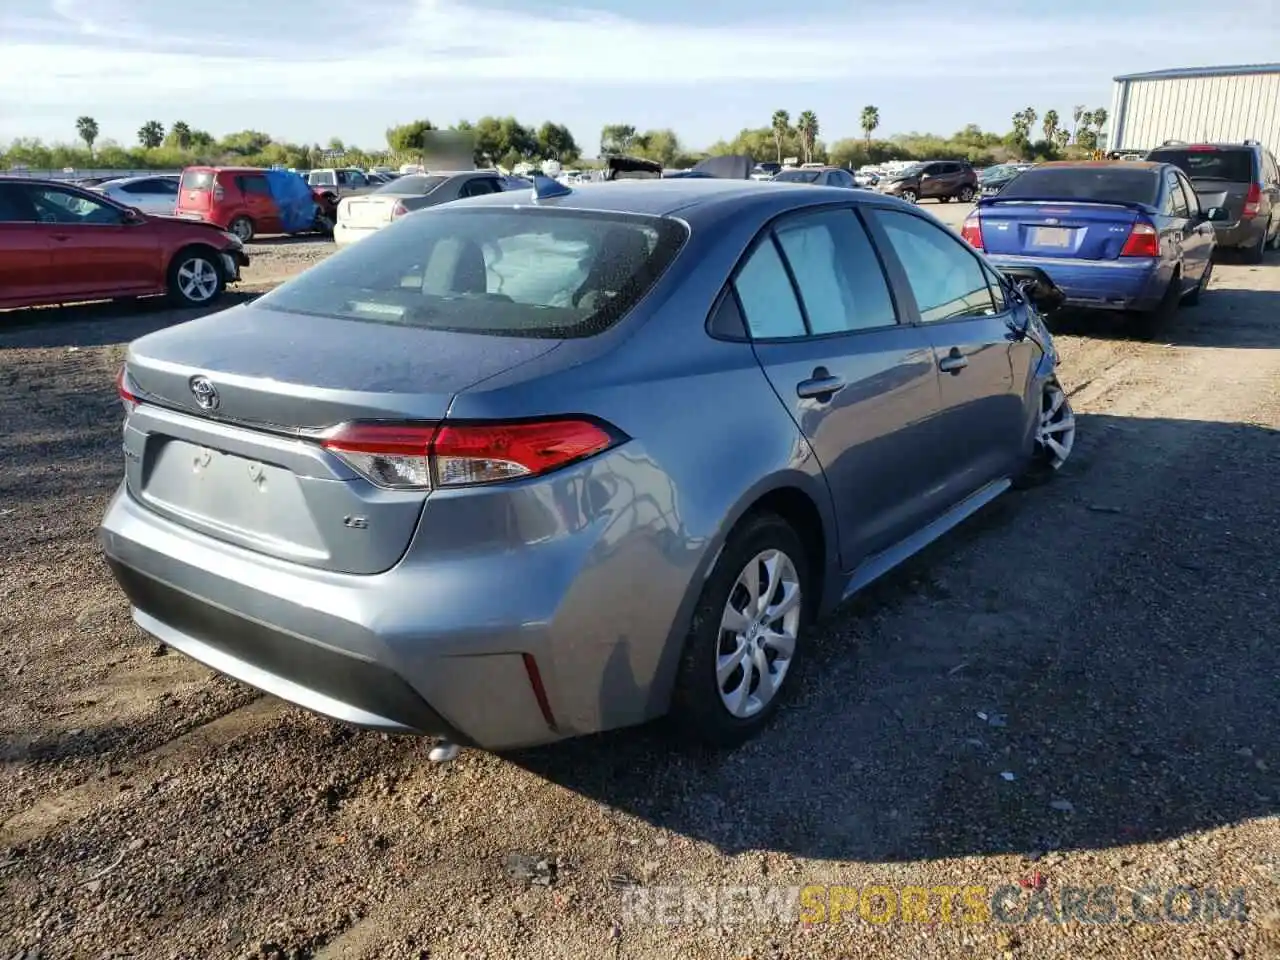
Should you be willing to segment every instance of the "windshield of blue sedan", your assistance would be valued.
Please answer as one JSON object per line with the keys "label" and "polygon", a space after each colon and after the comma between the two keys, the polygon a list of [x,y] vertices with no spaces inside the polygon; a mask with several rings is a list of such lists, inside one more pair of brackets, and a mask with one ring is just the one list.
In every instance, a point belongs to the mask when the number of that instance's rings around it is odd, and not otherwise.
{"label": "windshield of blue sedan", "polygon": [[301,314],[492,335],[563,338],[595,335],[618,321],[645,295],[682,247],[688,231],[679,221],[667,218],[532,208],[473,207],[455,210],[445,206],[409,215],[335,255],[256,301],[252,306]]}
{"label": "windshield of blue sedan", "polygon": [[1159,178],[1151,169],[1116,165],[1112,166],[1045,167],[1032,168],[1020,174],[1001,190],[999,197],[1001,201],[1022,199],[1134,203],[1155,205],[1159,194]]}

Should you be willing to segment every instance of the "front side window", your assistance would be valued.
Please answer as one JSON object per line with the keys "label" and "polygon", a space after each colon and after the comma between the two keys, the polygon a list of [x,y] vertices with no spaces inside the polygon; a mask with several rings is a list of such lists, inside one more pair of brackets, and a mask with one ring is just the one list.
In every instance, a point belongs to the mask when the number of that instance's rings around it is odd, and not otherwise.
{"label": "front side window", "polygon": [[314,267],[254,302],[254,306],[302,314],[491,335],[561,338],[590,336],[610,327],[635,306],[679,252],[687,236],[686,228],[674,219],[542,209],[452,208],[445,206],[406,217]]}
{"label": "front side window", "polygon": [[943,228],[911,214],[888,210],[877,210],[875,214],[905,272],[923,322],[936,322],[992,316],[996,313],[995,304],[980,262],[959,240]]}
{"label": "front side window", "polygon": [[75,225],[119,225],[122,221],[122,211],[117,207],[88,197],[84,195],[52,187],[27,187],[26,191],[38,222]]}

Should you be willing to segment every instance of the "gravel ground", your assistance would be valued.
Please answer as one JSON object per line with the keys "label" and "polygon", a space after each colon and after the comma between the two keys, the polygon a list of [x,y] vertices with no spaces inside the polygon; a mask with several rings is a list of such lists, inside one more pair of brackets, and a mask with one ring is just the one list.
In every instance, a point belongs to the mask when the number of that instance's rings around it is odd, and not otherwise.
{"label": "gravel ground", "polygon": [[[1058,334],[1080,430],[1073,460],[1052,485],[1003,500],[855,600],[817,631],[793,701],[763,737],[724,757],[699,754],[644,728],[500,758],[473,752],[444,767],[427,764],[423,743],[351,730],[260,696],[148,641],[134,626],[96,551],[94,528],[121,471],[113,375],[128,339],[191,316],[153,307],[94,306],[5,315],[0,323],[0,636],[0,957],[633,958],[965,957],[1260,958],[1280,956],[1280,627],[1275,543],[1280,524],[1280,261],[1257,267],[1221,264],[1202,306],[1186,309],[1160,343],[1131,342],[1100,321],[1074,321]],[[746,896],[804,884],[1014,887],[1017,905],[1060,903],[1064,888],[1109,885],[1119,893],[1117,922],[981,923],[936,921],[872,923],[853,910],[838,924],[748,914],[654,918],[642,909],[672,888],[750,887]],[[1131,891],[1172,886],[1246,888],[1248,921],[1133,922]],[[332,249],[316,240],[257,243],[239,298],[268,288]],[[928,206],[954,226],[962,207]]]}

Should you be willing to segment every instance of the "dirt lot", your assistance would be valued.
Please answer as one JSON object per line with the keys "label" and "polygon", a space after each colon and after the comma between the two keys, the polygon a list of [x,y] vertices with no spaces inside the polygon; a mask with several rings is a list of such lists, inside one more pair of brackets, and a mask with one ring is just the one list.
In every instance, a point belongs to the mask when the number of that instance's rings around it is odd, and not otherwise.
{"label": "dirt lot", "polygon": [[[1075,457],[1053,485],[1004,499],[851,604],[818,631],[796,698],[766,735],[726,757],[698,754],[642,729],[503,758],[473,752],[444,767],[426,763],[423,743],[350,730],[260,696],[152,643],[134,626],[95,549],[95,525],[120,474],[119,409],[111,382],[128,339],[191,316],[153,308],[87,307],[0,317],[0,865],[0,957],[639,958],[960,957],[1259,958],[1280,956],[1280,597],[1275,548],[1280,525],[1280,258],[1256,268],[1222,263],[1201,306],[1185,310],[1159,343],[1131,342],[1101,321],[1077,321],[1060,332],[1064,377],[1080,419]],[[1120,906],[1115,923],[1039,916],[1023,924],[957,921],[870,922],[853,909],[839,925],[721,915],[714,922],[676,912],[676,924],[655,922],[640,899],[668,886],[780,888],[811,884],[1012,887],[1016,904],[1056,903],[1065,887],[1111,886]],[[1170,920],[1161,894],[1172,886],[1246,888],[1248,920]],[[325,243],[256,243],[244,290],[261,290],[326,253]],[[1148,887],[1154,923],[1132,919],[1132,896]],[[1195,899],[1185,890],[1172,901],[1184,917]],[[954,225],[963,209],[929,206]]]}

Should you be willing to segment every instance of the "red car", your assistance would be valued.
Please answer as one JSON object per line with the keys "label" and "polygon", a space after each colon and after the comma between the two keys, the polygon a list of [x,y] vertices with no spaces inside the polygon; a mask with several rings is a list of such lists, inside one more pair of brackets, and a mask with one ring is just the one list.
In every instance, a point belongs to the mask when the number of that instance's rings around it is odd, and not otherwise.
{"label": "red car", "polygon": [[[258,234],[276,234],[286,232],[280,218],[279,209],[270,189],[265,171],[259,168],[194,166],[185,169],[182,174],[176,210],[177,216],[211,223],[234,234],[247,244]],[[336,215],[336,198],[318,188],[312,188],[312,195],[319,208],[314,227],[323,232],[331,232]]]}
{"label": "red car", "polygon": [[211,225],[172,217],[148,215],[121,205],[97,193],[57,181],[0,177],[0,309],[165,294],[181,306],[202,306],[215,300],[249,262],[240,239]]}

